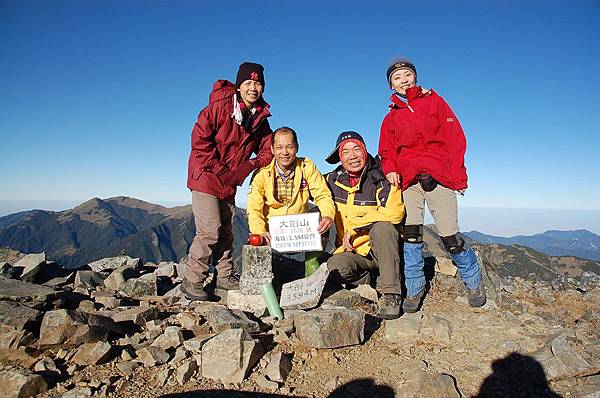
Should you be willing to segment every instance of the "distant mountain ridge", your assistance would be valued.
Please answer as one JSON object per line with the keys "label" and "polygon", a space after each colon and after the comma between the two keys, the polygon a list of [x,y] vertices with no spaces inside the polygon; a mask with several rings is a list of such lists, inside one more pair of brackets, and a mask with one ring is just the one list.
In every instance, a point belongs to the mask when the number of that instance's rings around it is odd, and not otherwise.
{"label": "distant mountain ridge", "polygon": [[[5,246],[27,253],[46,251],[49,258],[68,268],[80,266],[99,259],[125,253],[131,256],[154,262],[165,261],[178,261],[187,254],[195,233],[195,229],[191,205],[168,208],[136,199],[121,196],[103,200],[98,198],[91,199],[69,210],[59,212],[36,210],[17,213],[0,218],[0,247]],[[248,236],[244,212],[237,209],[234,223],[234,236]],[[233,254],[238,256],[241,243],[237,243]]]}
{"label": "distant mountain ridge", "polygon": [[[22,212],[0,217],[0,248],[7,247],[26,253],[46,252],[47,258],[64,267],[73,268],[104,258],[124,254],[141,259],[145,262],[179,261],[186,256],[195,234],[195,228],[191,205],[168,208],[136,199],[121,196],[107,199],[93,198],[71,209],[59,212],[36,210]],[[491,243],[473,244],[498,270],[501,275],[529,277],[532,273],[545,280],[554,280],[567,275],[574,278],[586,278],[585,271],[600,275],[600,263],[575,257],[551,257],[528,247]],[[244,209],[237,208],[235,213],[233,229],[234,241],[233,255],[237,270],[241,269],[241,246],[246,242],[248,235],[247,217]],[[433,225],[425,227],[425,240],[427,244],[427,253],[437,258],[448,256]],[[467,233],[482,239],[494,236],[474,233]],[[549,236],[561,235],[561,231],[548,231]]]}
{"label": "distant mountain ridge", "polygon": [[596,261],[600,261],[600,236],[583,229],[581,230],[565,231],[549,230],[543,233],[529,236],[521,235],[506,238],[486,234],[476,231],[465,232],[464,234],[477,242],[489,244],[495,243],[505,245],[519,245],[532,248],[540,252],[553,256],[574,256]]}

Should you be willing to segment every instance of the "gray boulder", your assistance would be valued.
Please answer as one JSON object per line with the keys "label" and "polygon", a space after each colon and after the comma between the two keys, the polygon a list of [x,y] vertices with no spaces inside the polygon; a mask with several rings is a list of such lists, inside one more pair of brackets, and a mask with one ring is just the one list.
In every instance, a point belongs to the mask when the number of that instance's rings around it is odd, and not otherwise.
{"label": "gray boulder", "polygon": [[294,325],[296,329],[296,335],[304,345],[315,348],[336,348],[346,346],[361,344],[364,340],[365,314],[361,311],[353,309],[339,308],[319,308],[314,310],[302,313],[296,313],[294,316]]}
{"label": "gray boulder", "polygon": [[39,348],[47,348],[52,346],[61,345],[69,347],[77,346],[81,344],[106,340],[110,332],[118,334],[123,334],[122,328],[115,324],[111,318],[86,312],[61,309],[47,312],[44,317],[40,329],[40,336],[38,342]]}
{"label": "gray boulder", "polygon": [[82,287],[87,288],[94,289],[99,286],[104,286],[104,279],[102,275],[96,272],[88,270],[82,270],[76,272],[75,276],[74,285],[73,283],[74,288],[78,288]]}
{"label": "gray boulder", "polygon": [[8,370],[0,371],[0,384],[3,398],[21,398],[32,397],[45,392],[48,390],[48,385],[41,375],[34,374],[28,370],[24,369],[22,370]]}
{"label": "gray boulder", "polygon": [[26,282],[33,282],[36,274],[40,271],[46,261],[46,256],[44,252],[40,253],[34,254],[28,254],[22,258],[13,265],[16,268],[22,268],[20,279]]}
{"label": "gray boulder", "polygon": [[140,258],[132,258],[128,256],[115,256],[117,257],[104,258],[100,260],[90,263],[88,265],[92,271],[99,272],[111,270],[111,271],[116,269],[124,265],[127,265],[137,269],[140,263]]}
{"label": "gray boulder", "polygon": [[277,352],[271,356],[269,363],[266,368],[264,373],[267,378],[272,381],[284,383],[292,369],[292,363],[290,359],[289,355],[281,352]]}
{"label": "gray boulder", "polygon": [[36,320],[41,313],[37,310],[28,306],[14,302],[8,301],[0,301],[0,325],[8,326],[16,329],[17,330],[21,330]]}
{"label": "gray boulder", "polygon": [[126,281],[125,285],[121,288],[121,292],[127,296],[133,298],[139,299],[145,296],[156,296],[158,293],[157,280],[155,274],[150,274],[152,275],[151,279],[139,278],[133,278]]}
{"label": "gray boulder", "polygon": [[208,324],[215,333],[219,333],[231,329],[243,329],[249,333],[254,333],[259,332],[260,328],[257,322],[250,320],[242,311],[236,310],[231,310],[224,306],[218,305],[212,305],[202,312],[205,316]]}
{"label": "gray boulder", "polygon": [[30,298],[37,301],[44,301],[49,297],[57,295],[58,291],[49,287],[7,278],[0,277],[0,299],[17,299]]}
{"label": "gray boulder", "polygon": [[95,365],[100,364],[106,362],[111,359],[111,352],[112,348],[110,344],[106,342],[99,341],[95,343],[89,343],[81,345],[72,359],[72,361],[76,364],[85,366],[90,365]]}
{"label": "gray boulder", "polygon": [[262,347],[259,343],[249,338],[249,337],[243,329],[233,329],[223,332],[207,342],[202,349],[202,375],[207,378],[224,382],[233,383],[241,383],[247,376],[251,368],[255,366],[263,352]]}
{"label": "gray boulder", "polygon": [[153,346],[142,348],[136,352],[137,360],[143,364],[148,367],[152,367],[157,365],[161,365],[168,362],[170,356],[164,349]]}
{"label": "gray boulder", "polygon": [[121,322],[127,322],[129,321],[141,326],[145,325],[147,321],[158,319],[159,313],[156,307],[129,307],[119,311],[119,308],[116,309],[118,312],[112,316],[113,321],[118,323]]}

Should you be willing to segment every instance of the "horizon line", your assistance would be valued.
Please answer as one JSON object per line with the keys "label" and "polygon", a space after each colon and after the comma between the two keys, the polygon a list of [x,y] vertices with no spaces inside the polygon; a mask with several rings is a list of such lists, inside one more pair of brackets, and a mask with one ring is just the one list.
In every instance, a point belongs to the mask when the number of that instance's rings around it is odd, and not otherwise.
{"label": "horizon line", "polygon": [[[140,199],[132,196],[122,195],[117,195],[105,198],[101,198],[97,196],[94,196],[87,199],[22,199],[0,198],[0,202],[5,201],[17,202],[21,201],[40,202],[45,202],[49,203],[54,202],[72,202],[83,203],[92,199],[97,198],[104,200],[119,197],[126,197],[154,204],[167,203],[180,205],[183,204],[191,204],[191,198],[189,201],[181,200]],[[518,207],[495,205],[459,205],[460,208],[504,209],[509,210],[550,210],[573,211],[600,211],[600,208],[569,208],[547,207]],[[240,208],[240,205],[247,205],[247,202],[241,202],[235,206]],[[29,209],[32,210],[43,210],[41,209]]]}

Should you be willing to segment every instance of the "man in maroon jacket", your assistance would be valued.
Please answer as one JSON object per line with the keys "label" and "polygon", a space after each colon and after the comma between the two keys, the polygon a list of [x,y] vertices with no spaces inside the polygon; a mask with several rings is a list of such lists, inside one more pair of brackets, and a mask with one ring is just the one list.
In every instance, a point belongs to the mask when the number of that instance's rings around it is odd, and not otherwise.
{"label": "man in maroon jacket", "polygon": [[271,149],[272,131],[267,119],[270,115],[269,106],[262,97],[265,85],[263,65],[246,62],[240,65],[235,85],[227,80],[218,80],[213,86],[208,106],[201,111],[192,131],[191,152],[189,157],[187,186],[192,192],[192,206],[196,228],[196,234],[190,249],[181,290],[191,300],[207,300],[207,295],[204,286],[209,273],[209,267],[214,261],[216,269],[216,287],[223,289],[238,289],[239,283],[233,272],[233,265],[231,253],[233,241],[232,226],[235,207],[234,201],[236,189],[254,169],[266,166],[272,159]]}

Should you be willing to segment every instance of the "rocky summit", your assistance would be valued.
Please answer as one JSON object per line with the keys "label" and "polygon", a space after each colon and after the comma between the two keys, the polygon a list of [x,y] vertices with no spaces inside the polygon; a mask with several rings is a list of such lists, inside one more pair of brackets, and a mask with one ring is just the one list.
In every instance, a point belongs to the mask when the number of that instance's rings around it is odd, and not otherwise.
{"label": "rocky summit", "polygon": [[[66,270],[47,260],[44,254],[28,255],[11,250],[0,251],[2,271],[0,278],[0,384],[3,397],[163,397],[167,398],[252,396],[347,397],[600,397],[600,278],[590,268],[585,275],[559,275],[552,265],[523,269],[528,253],[504,258],[496,246],[476,246],[484,269],[489,303],[475,310],[467,305],[464,289],[452,264],[429,233],[427,271],[430,287],[420,313],[403,315],[398,319],[384,322],[374,316],[377,293],[368,285],[336,292],[326,291],[317,307],[309,310],[285,310],[284,319],[271,318],[252,290],[229,295],[216,289],[207,302],[189,302],[179,291],[183,263],[172,262],[148,263],[124,255],[98,260],[76,270]],[[257,264],[249,265],[245,283],[257,275]],[[269,278],[268,257],[256,256]]]}

